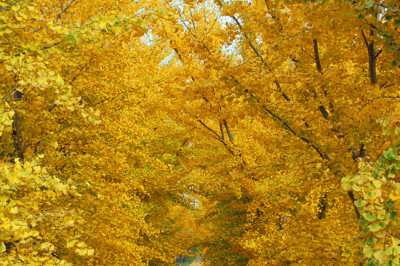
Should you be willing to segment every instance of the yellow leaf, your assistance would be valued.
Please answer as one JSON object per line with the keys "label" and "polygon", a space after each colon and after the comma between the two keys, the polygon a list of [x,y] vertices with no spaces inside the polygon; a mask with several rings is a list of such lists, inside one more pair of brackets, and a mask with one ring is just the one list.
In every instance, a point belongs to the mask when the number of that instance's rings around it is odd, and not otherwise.
{"label": "yellow leaf", "polygon": [[67,241],[66,247],[69,248],[73,247],[78,241],[77,240],[73,240],[71,241]]}
{"label": "yellow leaf", "polygon": [[51,145],[52,147],[57,148],[58,146],[58,142],[56,141],[52,142]]}

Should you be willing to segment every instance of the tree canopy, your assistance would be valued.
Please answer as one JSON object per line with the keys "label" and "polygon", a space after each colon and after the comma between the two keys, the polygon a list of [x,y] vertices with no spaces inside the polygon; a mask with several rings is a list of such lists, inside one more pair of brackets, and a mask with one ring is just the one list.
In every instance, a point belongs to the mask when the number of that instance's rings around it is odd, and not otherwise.
{"label": "tree canopy", "polygon": [[289,264],[312,265],[400,265],[400,219],[396,216],[400,209],[400,35],[400,6],[397,1],[265,0],[208,0],[156,1],[70,0],[51,1],[1,0],[0,5],[0,139],[0,262],[5,265],[75,265],[174,265],[178,256],[202,254],[203,265],[280,265]]}

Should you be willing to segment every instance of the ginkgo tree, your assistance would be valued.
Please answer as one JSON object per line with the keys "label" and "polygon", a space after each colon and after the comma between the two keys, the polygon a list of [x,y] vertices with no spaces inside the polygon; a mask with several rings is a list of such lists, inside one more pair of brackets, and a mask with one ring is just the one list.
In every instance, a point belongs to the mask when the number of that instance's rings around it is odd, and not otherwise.
{"label": "ginkgo tree", "polygon": [[[396,16],[398,8],[394,2],[348,1],[310,1],[185,1],[181,3],[170,1],[168,11],[178,16],[177,20],[167,20],[153,27],[154,33],[161,37],[170,49],[172,58],[166,67],[167,78],[175,68],[174,81],[163,87],[167,95],[171,95],[170,113],[193,129],[193,146],[203,150],[202,155],[193,159],[192,164],[197,166],[191,174],[195,194],[203,204],[204,217],[200,222],[208,233],[200,243],[204,248],[205,260],[211,264],[254,265],[290,263],[319,264],[329,261],[333,264],[353,264],[358,262],[360,238],[364,238],[364,232],[358,223],[363,221],[359,191],[347,187],[344,191],[340,183],[343,177],[356,175],[358,161],[376,161],[383,151],[393,145],[383,134],[375,120],[385,118],[395,127],[398,122],[397,37]],[[398,254],[383,261],[378,249],[368,249],[367,258],[374,258],[382,263],[398,263]],[[394,226],[391,237],[396,231],[398,227]],[[176,113],[177,105],[182,112]]]}
{"label": "ginkgo tree", "polygon": [[399,163],[398,144],[400,104],[399,85],[399,5],[391,1],[209,1],[75,1],[6,1],[0,2],[0,72],[1,188],[0,262],[15,264],[173,265],[176,257],[199,250],[203,256],[202,263],[212,265],[348,264],[395,265],[399,263]]}
{"label": "ginkgo tree", "polygon": [[68,1],[2,1],[0,14],[2,22],[1,35],[2,106],[1,127],[2,131],[1,162],[1,261],[7,264],[37,263],[42,264],[70,263],[79,264],[122,264],[173,263],[176,256],[187,253],[194,238],[190,238],[190,231],[195,227],[191,223],[190,202],[184,195],[185,184],[180,182],[179,155],[186,132],[174,123],[169,123],[167,114],[154,109],[162,99],[153,70],[165,58],[157,44],[150,45],[140,38],[148,31],[146,24],[158,18],[157,10],[145,13],[140,10],[145,7],[132,2],[94,1],[90,2]]}

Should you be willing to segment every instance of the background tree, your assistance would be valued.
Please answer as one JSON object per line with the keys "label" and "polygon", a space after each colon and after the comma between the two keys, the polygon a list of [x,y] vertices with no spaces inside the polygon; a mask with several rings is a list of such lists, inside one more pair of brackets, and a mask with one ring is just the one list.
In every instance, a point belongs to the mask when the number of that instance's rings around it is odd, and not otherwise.
{"label": "background tree", "polygon": [[[342,2],[228,1],[187,1],[184,6],[170,2],[169,10],[180,17],[176,20],[168,20],[153,29],[169,46],[172,58],[166,68],[178,70],[170,87],[165,86],[168,95],[172,95],[170,114],[180,105],[176,120],[183,121],[197,136],[193,146],[204,149],[204,155],[196,158],[197,168],[195,180],[196,193],[204,202],[204,217],[200,224],[208,224],[209,236],[204,238],[205,257],[211,264],[226,263],[234,265],[293,263],[318,264],[328,261],[335,264],[356,263],[360,234],[358,220],[362,218],[358,207],[354,204],[358,196],[351,190],[344,192],[340,185],[340,178],[357,173],[357,160],[376,160],[390,144],[380,131],[380,127],[375,122],[379,117],[394,121],[395,111],[398,107],[397,68],[393,66],[397,53],[386,35],[376,29],[378,25],[393,32],[394,28],[381,18],[387,11],[376,2]],[[179,90],[177,77],[181,77]]]}
{"label": "background tree", "polygon": [[111,2],[47,1],[33,2],[9,1],[1,4],[2,36],[1,48],[2,88],[2,151],[2,224],[0,241],[3,261],[13,264],[32,262],[94,264],[120,264],[173,263],[176,256],[187,253],[192,241],[188,231],[193,229],[187,209],[191,202],[183,195],[185,186],[180,180],[178,156],[186,144],[182,141],[186,133],[174,123],[169,123],[167,114],[154,108],[163,100],[157,85],[157,78],[151,70],[159,65],[164,56],[157,45],[147,42],[142,37],[147,30],[146,24],[157,17],[139,12],[144,7],[130,1]]}

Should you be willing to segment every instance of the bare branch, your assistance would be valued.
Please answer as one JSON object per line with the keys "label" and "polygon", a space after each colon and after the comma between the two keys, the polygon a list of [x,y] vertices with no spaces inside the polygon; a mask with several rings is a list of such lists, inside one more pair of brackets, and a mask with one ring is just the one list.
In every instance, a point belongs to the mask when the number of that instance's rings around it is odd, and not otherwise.
{"label": "bare branch", "polygon": [[381,54],[383,50],[381,49],[375,54],[375,58],[376,58]]}
{"label": "bare branch", "polygon": [[[304,142],[308,144],[318,153],[321,158],[330,161],[330,157],[326,154],[324,154],[318,146],[310,140],[302,136],[289,125],[283,118],[276,114],[272,111],[264,104],[262,104],[263,109],[274,118],[277,120],[281,123],[282,123],[283,127],[290,132],[295,136],[300,139]],[[247,89],[243,91],[248,94],[255,99],[256,99],[257,103],[261,103],[261,101],[256,96],[251,93],[250,93]],[[240,86],[242,85],[231,75],[231,77],[236,84]]]}
{"label": "bare branch", "polygon": [[367,39],[362,29],[361,32],[361,33],[365,43],[367,47],[368,48],[369,48],[369,44]]}
{"label": "bare branch", "polygon": [[269,10],[270,10],[270,6],[269,5],[268,0],[265,0],[266,5],[268,9]]}
{"label": "bare branch", "polygon": [[319,55],[317,39],[315,39],[313,40],[314,46],[314,52],[316,64],[318,72],[322,74],[322,68]]}
{"label": "bare branch", "polygon": [[5,102],[6,100],[7,102],[7,99],[13,95],[16,91],[17,90],[14,90],[11,92],[3,98],[3,99],[0,103],[1,104]]}
{"label": "bare branch", "polygon": [[[246,40],[248,40],[248,42],[254,52],[261,61],[266,65],[266,64],[263,58],[257,49],[253,44],[247,34],[245,33],[243,28],[241,24],[237,18],[233,15],[234,16],[230,16],[235,22],[238,26],[240,30],[243,34]],[[217,2],[222,8],[223,4],[220,0],[217,0]]]}
{"label": "bare branch", "polygon": [[225,140],[224,135],[222,123],[220,121],[219,125],[220,123],[220,127],[221,137],[224,141]]}
{"label": "bare branch", "polygon": [[398,51],[400,49],[398,44],[391,38],[388,37],[390,36],[389,35],[385,33],[385,32],[375,25],[371,23],[372,24],[369,24],[371,28],[374,28],[372,29],[376,30],[386,38],[390,38],[388,39],[390,40],[390,44],[396,47],[397,47]]}
{"label": "bare branch", "polygon": [[[361,30],[362,36],[366,45],[368,51],[369,61],[369,68],[370,80],[371,84],[375,84],[377,83],[376,64],[376,57],[381,53],[379,52],[378,51],[377,55],[375,55],[374,48],[374,42],[372,39],[371,43],[369,43],[363,31],[364,30]],[[371,35],[373,34],[373,30],[371,30]]]}
{"label": "bare branch", "polygon": [[70,84],[72,84],[83,71],[91,62],[93,58],[91,58],[86,64],[82,66],[78,73],[71,79]]}
{"label": "bare branch", "polygon": [[205,123],[200,120],[198,120],[198,122],[211,132],[214,134],[217,139],[218,140],[224,144],[225,145],[227,145],[226,141],[212,129],[205,124]]}
{"label": "bare branch", "polygon": [[326,119],[328,118],[329,114],[326,109],[322,104],[321,106],[320,104],[319,109],[323,117]]}
{"label": "bare branch", "polygon": [[247,34],[244,32],[242,27],[240,23],[236,17],[235,16],[231,16],[232,18],[236,23],[240,29],[243,33],[245,38],[247,39],[249,44],[254,52],[260,59],[264,64],[266,64],[263,58],[257,49],[253,44]]}
{"label": "bare branch", "polygon": [[71,6],[72,4],[76,2],[76,0],[71,0],[73,1],[69,2],[69,4],[64,7],[58,14],[56,18],[56,20],[60,19],[62,14],[68,10]]}
{"label": "bare branch", "polygon": [[359,220],[361,216],[360,213],[354,203],[356,199],[355,199],[353,191],[348,191],[349,198],[350,198],[353,204],[353,208],[354,208],[358,221]]}
{"label": "bare branch", "polygon": [[53,47],[62,43],[62,41],[57,42],[55,43],[41,48],[41,50],[45,50]]}
{"label": "bare branch", "polygon": [[322,159],[327,159],[329,162],[330,160],[329,156],[323,153],[322,152],[319,147],[318,147],[310,140],[304,137],[299,134],[285,121],[279,116],[274,113],[270,110],[264,105],[263,106],[264,110],[268,113],[274,118],[281,122],[283,126],[295,136],[297,137],[308,144],[319,154]]}
{"label": "bare branch", "polygon": [[279,82],[276,80],[274,82],[278,88],[278,90],[282,95],[285,99],[285,100],[290,101],[292,100],[283,92]]}
{"label": "bare branch", "polygon": [[[198,120],[198,122],[211,132],[212,132],[213,136],[224,145],[229,152],[231,154],[235,156],[237,155],[234,151],[221,136],[218,135],[214,130],[209,127],[203,122],[200,120]],[[242,166],[243,168],[245,164],[246,166],[246,163],[243,158],[242,159]],[[242,155],[242,153],[238,153],[239,157],[242,157]]]}
{"label": "bare branch", "polygon": [[375,97],[369,100],[363,105],[361,107],[359,111],[359,112],[368,105],[372,103],[374,101],[380,99],[391,99],[393,100],[400,99],[400,96],[391,96],[384,95],[376,97]]}
{"label": "bare branch", "polygon": [[229,138],[232,143],[234,142],[234,137],[230,129],[229,128],[227,123],[226,120],[223,120],[224,125],[228,134]]}
{"label": "bare branch", "polygon": [[[39,150],[35,152],[28,158],[23,161],[23,162],[28,161],[36,155],[42,151],[42,149]],[[35,150],[36,150],[37,146],[40,142],[40,140],[35,146]]]}

